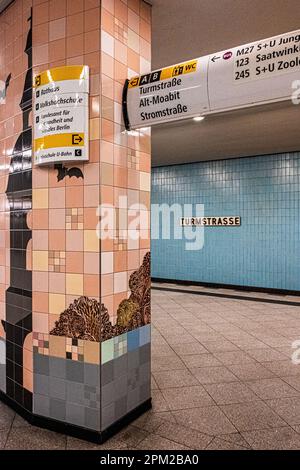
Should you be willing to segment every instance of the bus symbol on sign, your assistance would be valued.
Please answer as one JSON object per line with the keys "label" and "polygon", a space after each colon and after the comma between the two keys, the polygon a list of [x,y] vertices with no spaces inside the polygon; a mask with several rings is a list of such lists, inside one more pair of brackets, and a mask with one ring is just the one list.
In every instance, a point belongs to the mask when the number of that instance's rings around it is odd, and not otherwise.
{"label": "bus symbol on sign", "polygon": [[223,56],[224,61],[225,60],[229,60],[233,55],[234,54],[230,51],[226,52]]}

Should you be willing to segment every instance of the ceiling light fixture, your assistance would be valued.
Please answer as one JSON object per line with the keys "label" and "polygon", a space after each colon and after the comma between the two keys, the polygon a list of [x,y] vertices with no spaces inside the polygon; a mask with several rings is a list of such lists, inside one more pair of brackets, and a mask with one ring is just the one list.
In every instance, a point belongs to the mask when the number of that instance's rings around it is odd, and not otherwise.
{"label": "ceiling light fixture", "polygon": [[127,135],[135,137],[138,137],[140,134],[138,130],[129,130],[128,132],[127,130]]}
{"label": "ceiling light fixture", "polygon": [[200,122],[204,120],[206,118],[203,116],[197,116],[192,119],[196,122]]}
{"label": "ceiling light fixture", "polygon": [[137,137],[141,134],[136,130],[128,130],[124,129],[121,133],[125,135],[136,137]]}

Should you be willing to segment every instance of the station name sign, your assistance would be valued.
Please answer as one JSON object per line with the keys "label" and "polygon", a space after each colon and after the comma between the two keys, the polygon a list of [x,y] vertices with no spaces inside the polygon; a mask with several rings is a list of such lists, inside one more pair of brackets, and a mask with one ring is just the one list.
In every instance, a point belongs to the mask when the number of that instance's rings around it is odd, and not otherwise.
{"label": "station name sign", "polygon": [[72,162],[89,161],[89,139],[88,114],[89,98],[89,66],[67,66],[50,69],[35,76],[34,81],[34,163],[40,165],[64,162]]}
{"label": "station name sign", "polygon": [[180,225],[184,227],[190,226],[193,227],[202,226],[207,227],[230,226],[241,226],[241,220],[240,216],[208,216],[206,217],[184,217],[180,218]]}
{"label": "station name sign", "polygon": [[123,112],[126,129],[136,129],[158,124],[221,112],[290,99],[292,81],[299,79],[300,65],[300,30],[298,30],[233,48],[178,64],[132,78],[126,82],[123,95]]}

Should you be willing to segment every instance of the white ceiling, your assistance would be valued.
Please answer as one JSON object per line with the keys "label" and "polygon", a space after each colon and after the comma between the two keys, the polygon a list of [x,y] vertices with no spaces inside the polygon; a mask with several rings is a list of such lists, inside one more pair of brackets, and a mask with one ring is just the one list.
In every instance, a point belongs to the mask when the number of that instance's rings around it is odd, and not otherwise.
{"label": "white ceiling", "polygon": [[[147,0],[153,5],[152,22],[152,70],[188,59],[201,56],[299,28],[300,0]],[[154,166],[161,165],[196,161],[275,153],[300,150],[300,134],[299,130],[300,114],[300,106],[288,104],[265,107],[223,115],[207,117],[204,121],[197,123],[191,121],[152,128],[152,160]]]}

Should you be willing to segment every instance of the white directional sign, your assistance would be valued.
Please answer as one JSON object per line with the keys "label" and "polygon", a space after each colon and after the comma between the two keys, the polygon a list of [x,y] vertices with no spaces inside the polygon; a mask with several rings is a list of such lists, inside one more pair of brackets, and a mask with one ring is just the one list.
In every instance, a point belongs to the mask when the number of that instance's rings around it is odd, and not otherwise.
{"label": "white directional sign", "polygon": [[65,162],[88,161],[88,149],[89,145],[88,130],[89,70],[87,66],[66,66],[45,71],[35,77],[34,82],[34,160],[36,165]]}
{"label": "white directional sign", "polygon": [[292,91],[292,81],[299,79],[300,67],[300,31],[289,33],[226,50],[209,57],[208,87],[210,103],[210,111],[221,110],[225,109],[282,100],[290,98]]}
{"label": "white directional sign", "polygon": [[128,89],[124,88],[123,107],[125,124],[127,128],[135,129],[162,123],[215,113],[290,99],[292,92],[292,82],[300,78],[300,30],[299,30],[230,49],[159,70],[131,79],[128,85]]}
{"label": "white directional sign", "polygon": [[198,116],[202,112],[208,111],[209,107],[208,103],[207,86],[207,67],[208,61],[204,59],[196,59],[194,60],[152,72],[152,73],[131,79],[128,86],[128,90],[127,109],[131,128],[146,127],[150,125]]}

